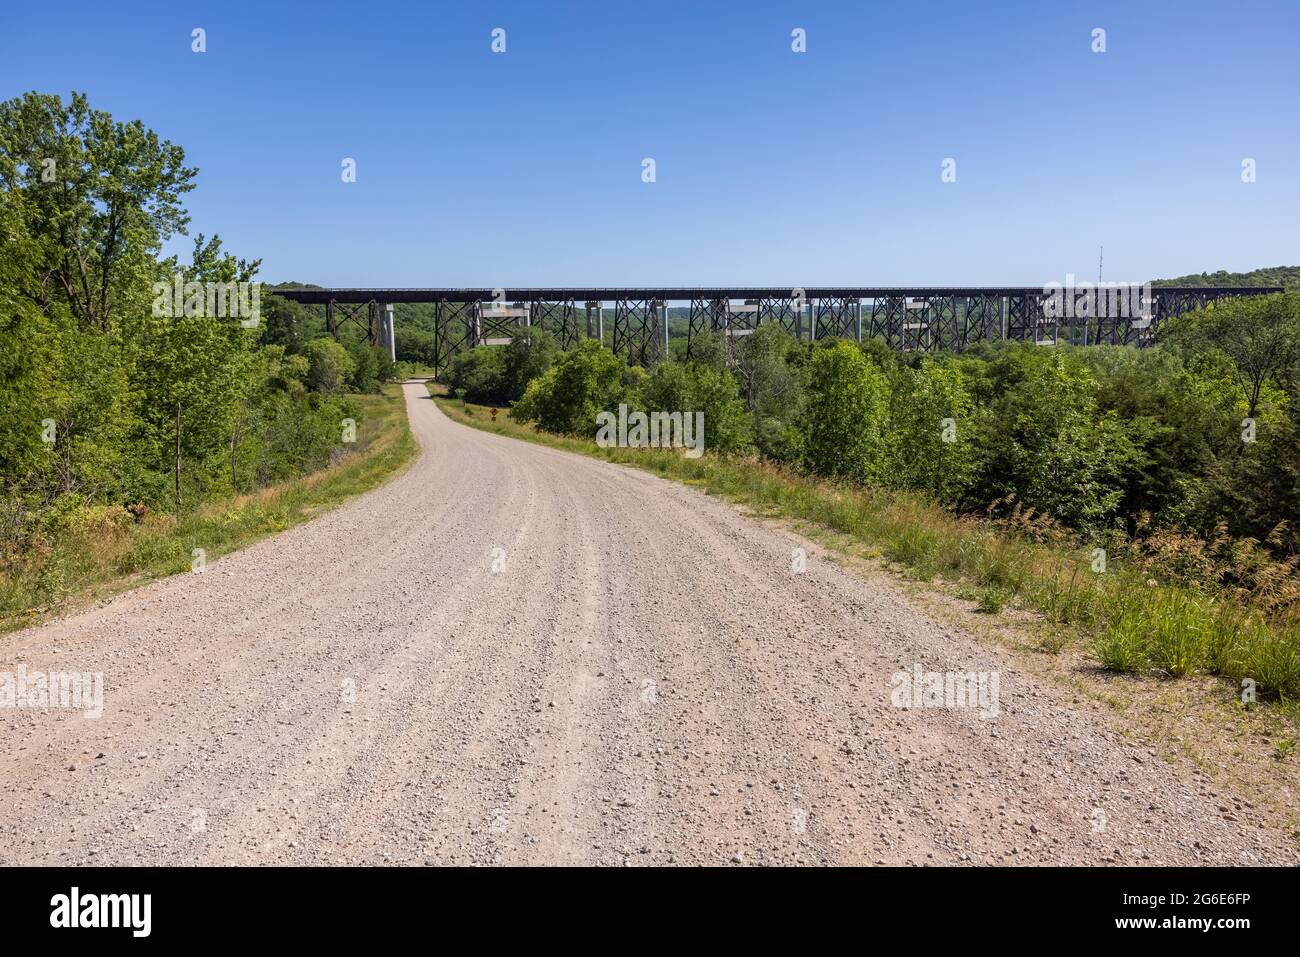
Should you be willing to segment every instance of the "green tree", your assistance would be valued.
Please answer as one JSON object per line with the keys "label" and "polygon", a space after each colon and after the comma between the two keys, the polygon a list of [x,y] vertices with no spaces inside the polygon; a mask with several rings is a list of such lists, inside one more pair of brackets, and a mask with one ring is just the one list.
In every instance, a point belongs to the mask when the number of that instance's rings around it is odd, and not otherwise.
{"label": "green tree", "polygon": [[1284,389],[1300,380],[1300,292],[1257,297],[1230,297],[1172,320],[1161,333],[1162,340],[1191,355],[1219,350],[1233,360],[1239,384],[1246,402],[1248,418],[1256,415],[1264,388],[1270,382]]}
{"label": "green tree", "polygon": [[44,255],[39,268],[42,284],[31,292],[42,309],[63,301],[81,323],[106,331],[129,293],[142,296],[155,269],[154,259],[166,238],[185,229],[188,219],[179,198],[192,188],[196,170],[184,167],[184,150],[160,138],[138,121],[118,122],[107,113],[91,109],[84,94],[74,93],[66,106],[57,95],[30,93],[0,104],[0,190],[22,194],[26,232],[37,239]]}
{"label": "green tree", "polygon": [[776,324],[767,323],[736,343],[734,372],[747,408],[750,412],[755,443],[761,453],[780,461],[798,461],[800,454],[800,435],[797,424],[805,399],[802,370],[802,350],[799,343]]}
{"label": "green tree", "polygon": [[799,421],[803,442],[803,464],[810,471],[827,476],[865,482],[878,479],[882,463],[883,439],[887,406],[887,385],[883,375],[855,344],[838,341],[813,352],[808,371],[808,397]]}
{"label": "green tree", "polygon": [[557,359],[561,352],[559,345],[551,334],[539,329],[526,327],[517,331],[503,351],[503,381],[502,386],[505,398],[509,401],[516,401],[522,397],[529,382],[545,373]]}
{"label": "green tree", "polygon": [[1133,450],[1121,424],[1113,413],[1100,413],[1097,407],[1097,381],[1080,361],[1058,350],[1040,354],[1030,345],[1005,354],[1013,370],[1008,386],[985,417],[978,445],[982,454],[980,486],[984,502],[1013,493],[1024,503],[1077,528],[1101,527],[1114,518],[1123,493],[1119,480]]}
{"label": "green tree", "polygon": [[522,398],[511,410],[511,417],[519,421],[536,421],[543,430],[565,434],[594,435],[597,429],[596,416],[601,411],[616,411],[619,402],[628,400],[629,389],[624,383],[625,363],[593,340],[587,340],[562,355],[546,373],[529,384]]}
{"label": "green tree", "polygon": [[889,484],[901,488],[928,492],[940,501],[952,505],[962,503],[973,482],[976,459],[975,408],[959,367],[926,357],[915,370],[907,367],[899,369],[891,398],[885,476]]}
{"label": "green tree", "polygon": [[480,346],[453,357],[444,377],[452,393],[461,395],[466,401],[479,404],[505,404],[507,400],[505,377],[505,360],[498,346]]}
{"label": "green tree", "polygon": [[345,392],[356,368],[355,361],[347,349],[331,338],[322,338],[314,340],[307,344],[305,352],[308,363],[307,386],[314,391],[327,394],[340,394]]}

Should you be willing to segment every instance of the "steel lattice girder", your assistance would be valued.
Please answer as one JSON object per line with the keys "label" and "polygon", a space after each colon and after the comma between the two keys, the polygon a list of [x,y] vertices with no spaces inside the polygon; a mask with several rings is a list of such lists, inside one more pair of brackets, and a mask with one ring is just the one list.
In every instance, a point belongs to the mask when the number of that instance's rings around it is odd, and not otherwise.
{"label": "steel lattice girder", "polygon": [[721,300],[718,313],[723,334],[729,337],[751,333],[759,327],[761,308],[756,300],[747,300],[742,303],[735,303],[730,300]]}
{"label": "steel lattice girder", "polygon": [[1003,312],[1003,297],[995,295],[966,296],[963,300],[962,315],[962,339],[960,348],[971,342],[985,340],[1000,340],[1003,336],[1002,316]]}
{"label": "steel lattice girder", "polygon": [[900,333],[900,349],[904,351],[932,351],[934,335],[931,328],[929,300],[925,297],[907,298],[903,303],[903,312]]}
{"label": "steel lattice girder", "polygon": [[[705,329],[721,331],[751,328],[773,320],[798,339],[866,336],[883,338],[895,349],[961,349],[973,342],[1004,339],[1026,342],[1064,341],[1145,346],[1155,342],[1158,329],[1165,320],[1224,298],[1282,293],[1281,287],[1152,287],[1145,315],[1115,315],[1115,310],[1098,308],[1096,316],[1069,312],[1056,318],[1044,306],[1056,294],[1044,289],[1020,287],[815,287],[789,289],[782,287],[514,290],[517,301],[534,303],[542,325],[554,329],[558,315],[565,346],[574,345],[577,326],[574,301],[587,301],[587,326],[592,327],[593,303],[615,300],[614,350],[634,363],[651,364],[666,354],[663,318],[658,311],[664,301],[691,301],[688,349]],[[331,335],[350,322],[360,326],[368,343],[378,343],[379,303],[435,302],[435,358],[438,363],[496,333],[512,334],[518,315],[494,317],[480,306],[494,295],[494,290],[448,289],[275,289],[270,292],[304,304],[324,304]],[[1105,287],[1107,299],[1126,289],[1130,294],[1148,287],[1109,287]],[[758,309],[741,311],[730,304],[737,298]],[[863,299],[871,302],[869,316],[864,315]],[[808,306],[806,326],[801,305]]]}
{"label": "steel lattice girder", "polygon": [[694,358],[696,345],[699,337],[715,330],[715,322],[716,300],[709,300],[696,298],[691,300],[688,309],[687,344],[686,354],[688,358]]}
{"label": "steel lattice girder", "polygon": [[813,340],[819,340],[825,338],[857,338],[857,309],[859,302],[856,298],[833,296],[814,299],[813,318]]}
{"label": "steel lattice girder", "polygon": [[[520,288],[510,290],[504,298],[522,301],[596,301],[627,300],[688,301],[692,299],[796,299],[795,291],[788,287],[648,287],[642,288]],[[374,301],[385,303],[484,302],[492,300],[497,289],[442,289],[280,288],[266,291],[305,304],[323,304],[330,301],[353,303]],[[896,297],[925,298],[940,296],[1047,296],[1043,287],[798,287],[806,300],[835,297],[865,299]],[[1152,294],[1157,297],[1189,295],[1201,301],[1226,296],[1256,296],[1283,292],[1282,287],[1186,287],[1152,286]]]}
{"label": "steel lattice girder", "polygon": [[615,303],[613,338],[613,354],[625,357],[630,365],[652,366],[658,363],[664,352],[661,340],[663,332],[660,316],[662,304],[659,300],[618,298]]}
{"label": "steel lattice girder", "polygon": [[435,304],[434,313],[434,362],[435,372],[444,369],[455,355],[472,347],[473,315],[474,303],[454,303],[443,301]]}
{"label": "steel lattice girder", "polygon": [[527,324],[529,309],[524,303],[516,302],[509,305],[493,300],[494,301],[474,303],[472,312],[473,324],[470,342],[472,346],[505,344],[514,337],[517,330]]}
{"label": "steel lattice girder", "polygon": [[868,325],[868,337],[883,338],[891,348],[900,349],[904,347],[903,327],[906,320],[906,297],[899,296],[875,297],[872,302],[870,319]]}
{"label": "steel lattice girder", "polygon": [[930,298],[927,302],[927,319],[931,333],[930,350],[943,350],[956,351],[961,348],[965,336],[959,326],[960,319],[958,313],[956,296],[939,296]]}
{"label": "steel lattice girder", "polygon": [[786,333],[799,340],[804,339],[804,314],[807,307],[807,300],[791,296],[789,297],[762,297],[757,300],[759,306],[758,321],[760,325],[775,321]]}
{"label": "steel lattice girder", "polygon": [[530,303],[530,325],[551,334],[563,349],[570,349],[586,337],[578,319],[575,300],[569,299],[556,301],[535,300]]}
{"label": "steel lattice girder", "polygon": [[358,303],[331,300],[326,303],[326,323],[328,332],[337,340],[344,325],[353,324],[361,328],[364,341],[372,346],[378,343],[379,308],[376,299]]}

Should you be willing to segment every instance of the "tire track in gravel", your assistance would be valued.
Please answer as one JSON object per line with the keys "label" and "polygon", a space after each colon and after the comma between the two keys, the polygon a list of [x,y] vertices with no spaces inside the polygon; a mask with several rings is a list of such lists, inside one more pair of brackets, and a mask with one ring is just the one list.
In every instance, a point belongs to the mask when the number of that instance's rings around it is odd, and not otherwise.
{"label": "tire track in gravel", "polygon": [[[463,427],[447,420],[418,383],[406,385],[407,412],[423,453],[405,474],[330,513],[208,565],[206,572],[153,583],[86,612],[0,639],[0,672],[26,667],[105,672],[105,713],[99,721],[62,711],[0,709],[0,864],[45,863],[916,863],[1296,863],[1294,844],[1220,808],[1228,805],[1193,767],[1169,766],[1018,668],[1013,655],[926,619],[887,576],[853,577],[806,540],[748,519],[727,504],[650,474]],[[1001,708],[993,721],[969,709],[900,709],[890,703],[892,675],[912,668],[998,672]],[[808,550],[807,572],[791,571],[791,548]],[[493,548],[505,549],[506,567],[493,573]]]}

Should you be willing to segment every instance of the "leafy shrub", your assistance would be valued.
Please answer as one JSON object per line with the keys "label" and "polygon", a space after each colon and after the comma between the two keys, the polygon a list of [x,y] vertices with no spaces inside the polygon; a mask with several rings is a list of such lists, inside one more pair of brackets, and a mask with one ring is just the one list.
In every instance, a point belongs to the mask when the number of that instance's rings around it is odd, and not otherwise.
{"label": "leafy shrub", "polygon": [[966,389],[960,368],[925,358],[915,370],[905,367],[899,371],[892,396],[884,478],[889,484],[900,488],[927,492],[946,504],[957,504],[965,499],[974,480],[976,456],[973,400]]}
{"label": "leafy shrub", "polygon": [[598,342],[588,340],[562,355],[546,373],[530,382],[522,398],[511,410],[511,418],[523,422],[534,421],[544,430],[562,434],[594,435],[597,428],[596,416],[599,412],[615,410],[626,394],[622,376],[627,365]]}
{"label": "leafy shrub", "polygon": [[1118,479],[1124,463],[1133,450],[1115,414],[1098,412],[1095,380],[1085,366],[1063,352],[1035,353],[1032,346],[1007,352],[1011,382],[993,404],[990,415],[983,420],[978,441],[981,456],[979,485],[983,502],[1014,494],[1026,505],[1077,528],[1099,528],[1115,517],[1122,495]]}
{"label": "leafy shrub", "polygon": [[502,390],[504,400],[514,402],[522,398],[529,383],[544,374],[554,364],[561,351],[553,336],[540,329],[526,327],[519,330],[502,352]]}
{"label": "leafy shrub", "polygon": [[319,338],[308,343],[305,350],[309,365],[307,383],[313,391],[330,394],[336,394],[345,392],[356,370],[355,360],[344,347],[331,338]]}
{"label": "leafy shrub", "polygon": [[507,396],[504,356],[498,347],[480,346],[454,357],[445,374],[445,380],[453,393],[458,394],[467,401],[478,404],[505,404]]}
{"label": "leafy shrub", "polygon": [[882,463],[883,434],[887,405],[887,385],[879,369],[852,343],[838,341],[813,353],[808,372],[808,396],[800,419],[803,465],[816,474],[865,482],[878,478]]}

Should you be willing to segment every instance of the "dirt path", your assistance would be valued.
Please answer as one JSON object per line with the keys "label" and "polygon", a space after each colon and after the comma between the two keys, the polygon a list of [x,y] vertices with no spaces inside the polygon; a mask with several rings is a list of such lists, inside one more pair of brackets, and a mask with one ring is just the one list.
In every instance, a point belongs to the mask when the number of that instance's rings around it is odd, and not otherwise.
{"label": "dirt path", "polygon": [[[67,711],[0,708],[0,864],[47,863],[963,863],[1294,863],[1295,852],[1231,813],[1188,768],[1172,768],[1064,703],[1069,696],[1017,672],[1014,657],[925,619],[886,576],[863,582],[823,559],[815,545],[748,520],[726,504],[644,473],[465,428],[443,417],[420,384],[406,385],[407,409],[424,454],[404,476],[332,513],[191,573],[150,585],[79,615],[0,639],[0,670],[103,672],[106,685],[102,718]],[[891,702],[894,674],[921,670],[998,673],[997,717],[975,708],[898,708]],[[792,548],[807,549],[806,572],[792,571]]]}

